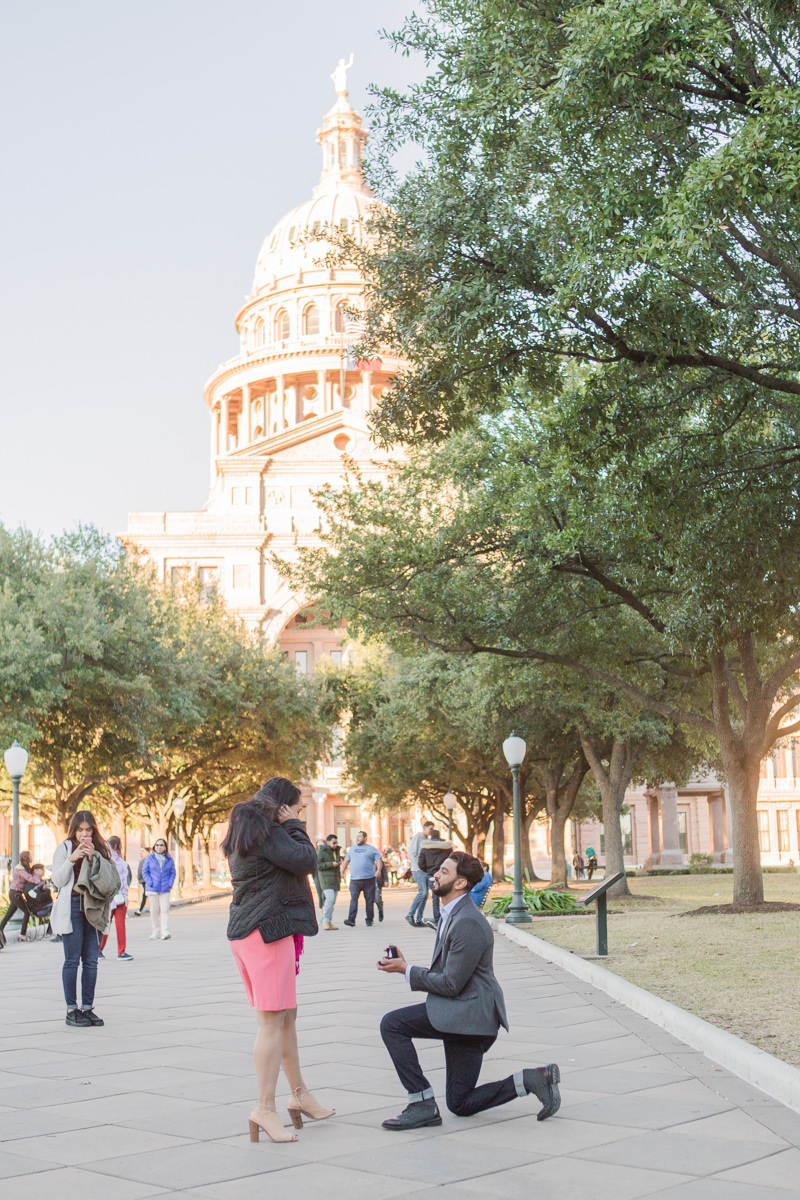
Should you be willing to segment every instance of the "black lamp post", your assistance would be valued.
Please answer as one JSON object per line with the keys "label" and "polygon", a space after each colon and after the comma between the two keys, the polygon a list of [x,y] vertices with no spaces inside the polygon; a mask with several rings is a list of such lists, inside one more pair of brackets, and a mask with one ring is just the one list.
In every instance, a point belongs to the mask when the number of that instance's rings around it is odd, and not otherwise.
{"label": "black lamp post", "polygon": [[28,762],[28,753],[15,738],[11,746],[4,754],[5,765],[12,782],[13,800],[12,833],[12,867],[19,863],[20,843],[19,792],[20,783]]}
{"label": "black lamp post", "polygon": [[514,888],[512,902],[505,921],[512,924],[531,923],[531,917],[524,899],[522,881],[522,846],[519,777],[519,772],[525,756],[527,747],[523,739],[512,733],[503,743],[503,753],[511,769],[513,778],[513,818],[514,840]]}
{"label": "black lamp post", "polygon": [[448,837],[451,845],[453,840],[453,811],[457,801],[457,797],[452,792],[448,791],[444,796],[443,801],[448,813]]}

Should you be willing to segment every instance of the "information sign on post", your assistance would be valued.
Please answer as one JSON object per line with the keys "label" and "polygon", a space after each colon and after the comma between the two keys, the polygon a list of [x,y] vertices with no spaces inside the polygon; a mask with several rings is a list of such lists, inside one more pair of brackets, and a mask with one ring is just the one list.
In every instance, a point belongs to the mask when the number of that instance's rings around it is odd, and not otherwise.
{"label": "information sign on post", "polygon": [[626,877],[622,871],[604,879],[601,884],[578,901],[579,905],[585,907],[596,901],[597,939],[597,956],[608,956],[607,905],[607,891],[616,883]]}

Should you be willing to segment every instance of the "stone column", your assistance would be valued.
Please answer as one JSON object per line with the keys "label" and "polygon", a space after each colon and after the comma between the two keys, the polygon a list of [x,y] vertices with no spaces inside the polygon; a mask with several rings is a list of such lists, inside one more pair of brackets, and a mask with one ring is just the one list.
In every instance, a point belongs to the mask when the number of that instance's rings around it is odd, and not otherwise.
{"label": "stone column", "polygon": [[659,786],[659,798],[661,813],[661,824],[663,843],[663,849],[660,855],[660,866],[684,866],[684,857],[681,851],[678,832],[677,789],[674,783],[667,783]]}
{"label": "stone column", "polygon": [[275,406],[276,404],[276,416],[278,431],[287,427],[285,407],[285,382],[283,374],[276,376],[276,384],[277,388]]}
{"label": "stone column", "polygon": [[211,408],[210,417],[210,455],[211,463],[210,465],[212,482],[216,474],[216,459],[219,453],[219,409],[215,406]]}
{"label": "stone column", "polygon": [[326,381],[326,371],[320,368],[317,373],[318,407],[319,414],[324,414],[327,410]]}
{"label": "stone column", "polygon": [[648,856],[646,860],[646,866],[658,865],[660,860],[661,844],[659,821],[659,802],[656,796],[648,796],[649,834],[650,847]]}
{"label": "stone column", "polygon": [[711,836],[711,852],[715,861],[721,861],[726,848],[725,841],[724,798],[722,792],[708,797],[709,811],[709,821]]}
{"label": "stone column", "polygon": [[221,418],[222,432],[222,454],[228,453],[229,443],[230,401],[230,396],[226,394],[222,398]]}
{"label": "stone column", "polygon": [[367,416],[370,410],[370,404],[372,371],[361,371],[362,385],[362,411],[364,416]]}
{"label": "stone column", "polygon": [[252,422],[251,393],[250,385],[246,383],[242,385],[242,413],[241,417],[242,427],[241,432],[246,439],[246,443],[249,444],[253,441],[252,431],[253,427]]}

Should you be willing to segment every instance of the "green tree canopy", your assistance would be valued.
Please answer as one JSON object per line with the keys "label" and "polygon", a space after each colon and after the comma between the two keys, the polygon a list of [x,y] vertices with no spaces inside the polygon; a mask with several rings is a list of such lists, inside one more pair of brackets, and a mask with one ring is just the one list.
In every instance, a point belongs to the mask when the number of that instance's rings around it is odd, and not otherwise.
{"label": "green tree canopy", "polygon": [[[441,435],[476,412],[502,409],[509,388],[519,382],[556,391],[562,385],[564,361],[577,363],[595,378],[594,412],[614,401],[617,418],[659,414],[665,402],[686,413],[714,401],[730,419],[744,409],[764,417],[781,412],[796,432],[800,393],[800,162],[798,133],[800,32],[795,5],[786,0],[468,0],[428,0],[391,39],[399,52],[425,56],[428,78],[407,92],[379,91],[376,116],[383,137],[372,156],[374,182],[388,206],[373,215],[374,241],[347,246],[369,278],[372,337],[408,358],[410,366],[380,408],[376,426],[389,441]],[[420,152],[417,167],[400,179],[382,166],[395,150],[410,143]]]}

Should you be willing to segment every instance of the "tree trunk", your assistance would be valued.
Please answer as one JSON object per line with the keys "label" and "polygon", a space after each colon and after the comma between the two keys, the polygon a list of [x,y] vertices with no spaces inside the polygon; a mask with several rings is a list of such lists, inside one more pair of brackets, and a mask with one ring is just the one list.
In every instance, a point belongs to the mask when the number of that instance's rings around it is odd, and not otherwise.
{"label": "tree trunk", "polygon": [[738,757],[732,762],[726,762],[724,752],[722,758],[729,788],[733,828],[732,841],[734,851],[733,904],[745,907],[763,904],[764,896],[760,844],[758,831],[757,800],[760,760],[744,765]]}
{"label": "tree trunk", "polygon": [[201,854],[202,880],[204,890],[210,890],[212,887],[211,868],[209,838],[200,834]]}
{"label": "tree trunk", "polygon": [[[625,871],[620,817],[625,795],[632,778],[636,757],[629,740],[615,741],[607,758],[608,767],[604,765],[602,751],[596,739],[581,729],[580,734],[582,747],[602,799],[602,812],[604,832],[606,877]],[[631,896],[626,876],[607,892],[610,897]]]}
{"label": "tree trunk", "polygon": [[492,874],[495,882],[503,881],[505,873],[505,838],[504,827],[505,809],[503,793],[498,789],[495,795],[495,803],[492,833]]}
{"label": "tree trunk", "polygon": [[190,890],[195,890],[193,865],[193,845],[194,841],[193,837],[184,830],[184,886]]}
{"label": "tree trunk", "polygon": [[473,855],[482,861],[485,861],[487,835],[485,830],[484,832],[479,832],[475,835],[473,844],[474,846]]}
{"label": "tree trunk", "polygon": [[568,888],[566,869],[565,838],[566,825],[569,817],[569,811],[565,811],[564,806],[555,803],[551,815],[551,875],[550,886],[564,889]]}
{"label": "tree trunk", "polygon": [[773,712],[777,688],[774,675],[766,688],[761,678],[754,651],[752,637],[748,632],[739,639],[738,646],[747,697],[739,693],[738,705],[744,717],[744,729],[735,729],[730,714],[730,689],[727,664],[721,652],[712,653],[709,658],[712,680],[712,708],[715,728],[720,746],[720,756],[730,791],[734,857],[733,902],[736,906],[749,907],[763,903],[763,883],[758,832],[757,801],[760,761],[778,738],[781,714],[798,699],[795,695]]}
{"label": "tree trunk", "polygon": [[607,892],[608,897],[622,897],[631,895],[625,872],[620,816],[624,793],[621,798],[610,783],[600,788],[601,793],[605,851],[605,872],[607,878],[619,872],[623,873],[623,879],[612,886]]}
{"label": "tree trunk", "polygon": [[534,819],[537,814],[537,809],[534,808],[524,813],[522,823],[522,853],[521,857],[523,878],[529,881],[534,881],[539,879],[534,869],[532,861],[530,843],[530,830]]}

